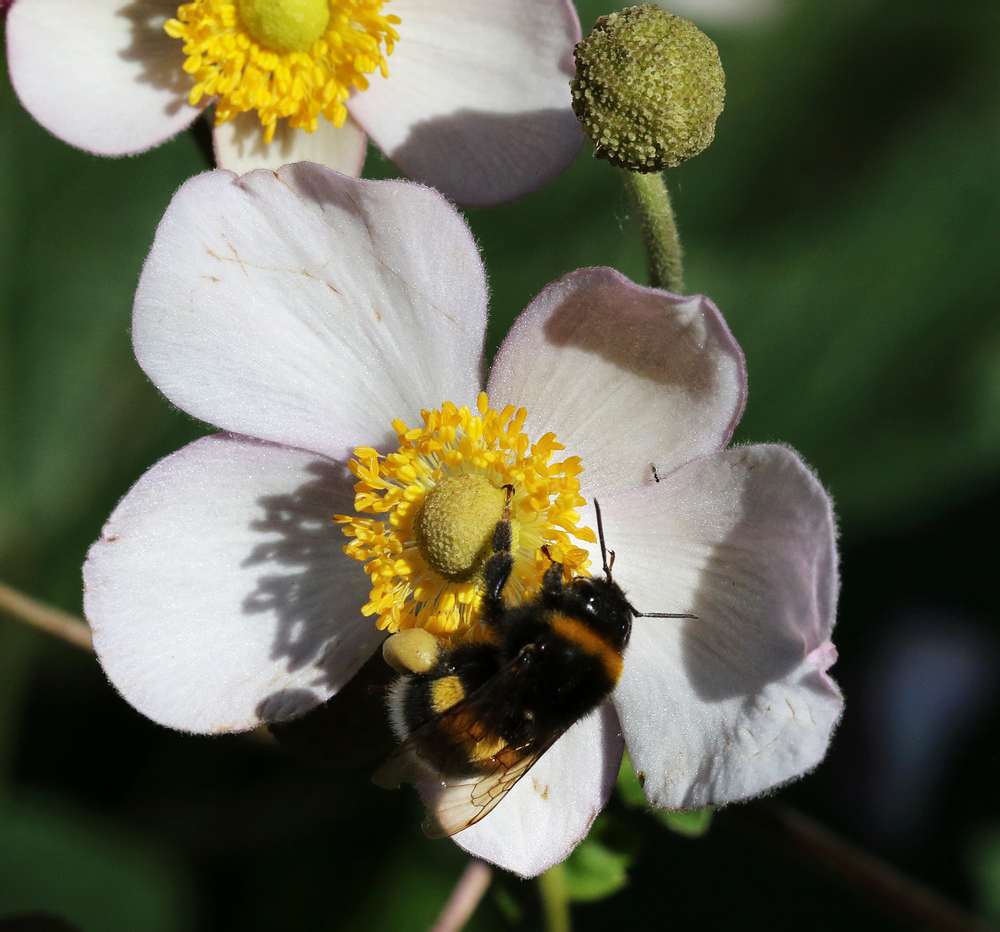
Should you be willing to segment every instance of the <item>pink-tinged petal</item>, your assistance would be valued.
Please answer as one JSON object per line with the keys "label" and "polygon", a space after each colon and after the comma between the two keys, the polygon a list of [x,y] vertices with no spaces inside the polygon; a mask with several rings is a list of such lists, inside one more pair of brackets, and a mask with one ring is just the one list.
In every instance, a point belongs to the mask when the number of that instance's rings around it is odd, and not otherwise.
{"label": "pink-tinged petal", "polygon": [[583,137],[571,107],[569,82],[574,73],[573,48],[580,37],[579,21],[569,0],[393,0],[391,12],[400,17],[399,41],[388,60],[389,79],[374,75],[369,88],[347,101],[352,114],[384,152],[410,177],[435,186],[455,201],[471,206],[486,206],[510,200],[541,187],[568,165],[579,149]]}
{"label": "pink-tinged petal", "polygon": [[247,112],[216,126],[213,132],[214,148],[218,166],[241,174],[259,168],[275,169],[294,162],[307,161],[318,163],[355,178],[360,175],[366,154],[367,140],[365,134],[355,122],[349,120],[339,129],[327,120],[320,120],[316,131],[312,133],[290,128],[287,120],[279,120],[273,140],[266,144],[260,119],[255,112]]}
{"label": "pink-tinged petal", "polygon": [[593,821],[605,805],[616,780],[622,756],[623,744],[618,719],[610,702],[575,725],[546,752],[491,813],[478,823],[454,836],[454,840],[470,854],[525,877],[532,877],[562,861],[586,835]]}
{"label": "pink-tinged petal", "polygon": [[829,640],[835,614],[838,583],[834,522],[827,494],[794,452],[777,445],[734,449],[690,463],[659,482],[601,502],[608,548],[616,550],[615,577],[639,612],[694,612],[696,619],[636,618],[615,700],[634,765],[643,778],[647,796],[656,807],[683,808],[726,803],[748,797],[802,774],[822,760],[843,705],[839,690],[825,672],[836,656]]}
{"label": "pink-tinged petal", "polygon": [[177,193],[160,225],[138,287],[133,318],[133,341],[139,363],[168,398],[187,412],[229,430],[341,458],[360,443],[379,445],[396,417],[418,421],[420,409],[438,407],[444,400],[473,405],[478,389],[487,297],[484,272],[470,231],[456,211],[437,192],[404,182],[358,181],[310,163],[298,163],[274,172],[262,170],[238,178],[227,172],[210,172],[189,181]]}
{"label": "pink-tinged petal", "polygon": [[121,155],[138,152],[159,144],[188,125],[201,111],[186,102],[193,83],[183,69],[182,43],[166,35],[162,25],[177,12],[177,0],[18,0],[9,12],[6,25],[8,58],[12,83],[24,107],[51,133],[72,145],[100,155]]}
{"label": "pink-tinged petal", "polygon": [[688,460],[721,449],[728,441],[744,406],[746,381],[743,355],[718,311],[705,296],[680,297],[634,284],[615,270],[596,268],[576,271],[545,288],[517,320],[493,363],[488,389],[493,406],[511,403],[528,408],[527,428],[536,436],[552,430],[570,453],[580,456],[585,469],[582,479],[587,495],[603,495],[632,488],[652,478],[653,467],[662,475]]}
{"label": "pink-tinged petal", "polygon": [[99,658],[112,683],[139,711],[163,725],[198,732],[236,731],[299,715],[333,695],[372,653],[383,636],[360,611],[368,596],[367,578],[343,552],[344,537],[331,516],[353,508],[353,478],[343,466],[302,451],[221,434],[196,441],[154,466],[131,489],[108,520],[100,538],[91,548],[84,568],[85,608]]}

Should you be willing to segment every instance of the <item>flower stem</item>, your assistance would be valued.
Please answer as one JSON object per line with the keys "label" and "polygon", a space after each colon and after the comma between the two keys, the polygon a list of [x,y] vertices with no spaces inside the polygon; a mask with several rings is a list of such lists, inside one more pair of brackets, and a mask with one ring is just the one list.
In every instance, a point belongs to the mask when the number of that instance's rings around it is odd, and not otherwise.
{"label": "flower stem", "polygon": [[429,932],[459,932],[470,918],[489,887],[492,877],[491,869],[484,863],[473,858],[466,867],[441,913]]}
{"label": "flower stem", "polygon": [[85,622],[78,618],[37,600],[31,598],[0,582],[0,611],[37,629],[57,637],[77,647],[89,651],[93,649],[90,629]]}
{"label": "flower stem", "polygon": [[683,294],[684,288],[682,258],[682,250],[668,191],[662,173],[640,173],[625,171],[625,184],[634,205],[637,209],[646,252],[649,283],[652,287],[661,288],[676,294]]}
{"label": "flower stem", "polygon": [[564,865],[556,864],[539,876],[538,880],[543,903],[544,919],[544,929],[548,932],[571,932],[571,922],[567,887]]}
{"label": "flower stem", "polygon": [[998,932],[994,925],[971,914],[874,855],[862,849],[810,817],[788,806],[767,802],[756,802],[730,811],[739,820],[799,855],[805,855],[820,869],[880,906],[897,919],[902,918],[915,928],[933,929],[937,932]]}

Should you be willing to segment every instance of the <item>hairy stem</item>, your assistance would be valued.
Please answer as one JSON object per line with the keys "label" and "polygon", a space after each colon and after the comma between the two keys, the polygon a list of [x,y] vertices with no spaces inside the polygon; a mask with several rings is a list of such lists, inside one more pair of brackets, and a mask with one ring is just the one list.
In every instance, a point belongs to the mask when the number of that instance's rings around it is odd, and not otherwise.
{"label": "hairy stem", "polygon": [[473,858],[466,867],[441,913],[429,932],[458,932],[469,920],[489,887],[492,877],[491,869],[484,863]]}
{"label": "hairy stem", "polygon": [[568,895],[564,866],[558,863],[539,876],[538,880],[543,904],[545,932],[571,932],[571,924]]}
{"label": "hairy stem", "polygon": [[39,630],[59,638],[82,649],[89,651],[93,650],[90,628],[83,620],[30,597],[0,582],[0,611]]}
{"label": "hairy stem", "polygon": [[662,173],[646,174],[624,171],[626,188],[638,213],[646,254],[649,283],[652,287],[661,288],[676,294],[684,294],[682,250],[668,191]]}

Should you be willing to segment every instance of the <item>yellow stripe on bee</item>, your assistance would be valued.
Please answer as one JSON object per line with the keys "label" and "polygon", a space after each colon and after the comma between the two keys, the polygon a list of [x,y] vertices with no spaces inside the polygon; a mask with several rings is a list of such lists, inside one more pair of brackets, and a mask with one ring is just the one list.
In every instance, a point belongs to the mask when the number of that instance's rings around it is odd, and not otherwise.
{"label": "yellow stripe on bee", "polygon": [[455,675],[451,675],[435,680],[431,687],[431,702],[435,712],[440,713],[446,710],[465,698],[465,689],[459,677]]}
{"label": "yellow stripe on bee", "polygon": [[476,741],[471,747],[467,748],[470,760],[474,763],[479,763],[494,757],[506,748],[507,742],[498,736],[489,736]]}
{"label": "yellow stripe on bee", "polygon": [[[470,763],[481,763],[495,757],[507,748],[507,741],[488,728],[477,716],[474,710],[466,709],[444,719],[444,730],[464,751]],[[443,683],[447,680],[456,680],[458,677],[446,677],[437,682]]]}
{"label": "yellow stripe on bee", "polygon": [[580,649],[596,658],[602,665],[611,685],[616,684],[622,672],[623,662],[621,653],[610,643],[586,624],[574,618],[560,614],[554,614],[550,623],[554,631],[560,636],[576,644]]}

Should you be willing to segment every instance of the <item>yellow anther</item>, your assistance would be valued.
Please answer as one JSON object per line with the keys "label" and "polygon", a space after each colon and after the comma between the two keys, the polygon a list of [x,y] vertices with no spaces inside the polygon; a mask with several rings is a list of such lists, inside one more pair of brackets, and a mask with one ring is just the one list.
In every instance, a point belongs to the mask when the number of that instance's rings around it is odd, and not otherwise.
{"label": "yellow anther", "polygon": [[[551,433],[534,445],[523,432],[528,412],[508,405],[499,413],[490,409],[484,392],[477,401],[477,413],[447,402],[437,410],[423,412],[424,427],[412,429],[398,419],[393,422],[400,448],[380,459],[368,447],[358,448],[351,470],[357,478],[355,507],[361,516],[336,516],[350,540],[344,552],[363,563],[373,586],[365,615],[378,615],[378,627],[392,631],[421,627],[440,638],[455,640],[477,633],[483,592],[482,570],[493,548],[493,531],[502,514],[510,485],[510,516],[514,567],[504,595],[521,599],[537,589],[549,562],[542,549],[564,565],[567,580],[586,571],[588,554],[571,540],[595,540],[591,529],[577,526],[576,507],[583,503],[578,479],[579,459],[552,463],[553,453],[562,448]],[[383,522],[361,515],[388,515],[389,530]]]}
{"label": "yellow anther", "polygon": [[340,127],[348,117],[345,102],[353,89],[363,90],[369,85],[365,75],[377,70],[387,75],[387,60],[399,36],[395,29],[400,18],[381,13],[385,0],[194,0],[179,7],[177,17],[164,25],[169,36],[183,40],[184,69],[195,80],[188,97],[193,106],[206,96],[217,97],[215,114],[217,125],[243,112],[257,111],[268,142],[273,138],[279,120],[287,118],[292,128],[314,131],[321,117]]}

